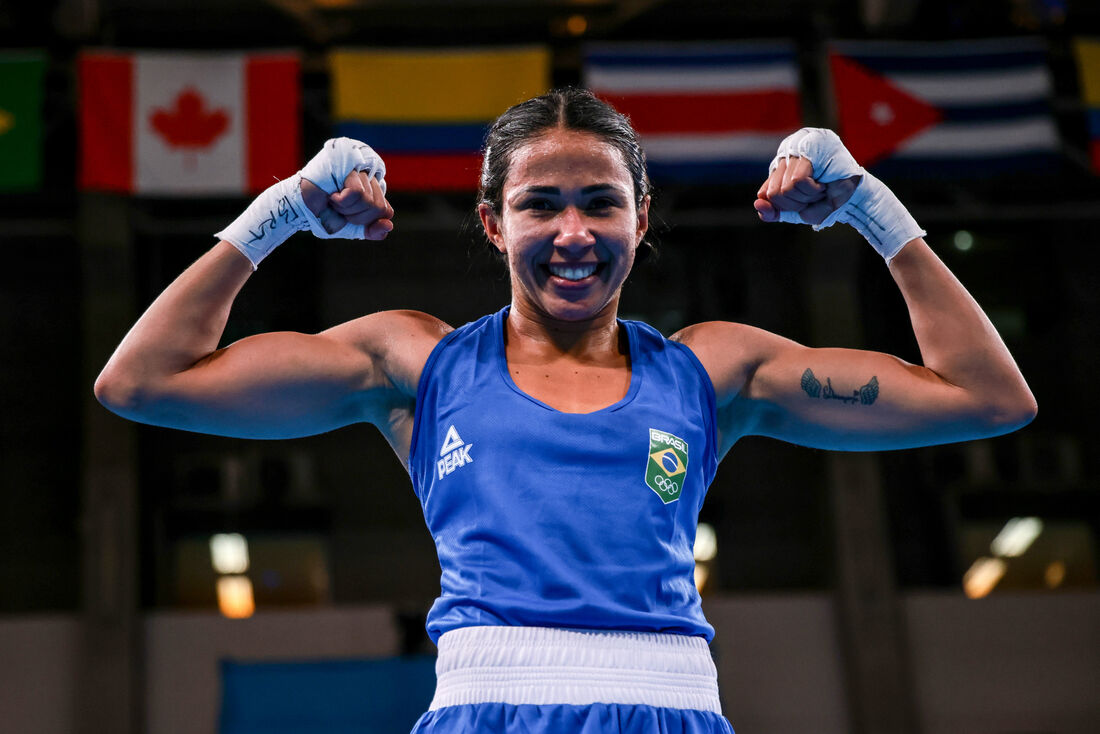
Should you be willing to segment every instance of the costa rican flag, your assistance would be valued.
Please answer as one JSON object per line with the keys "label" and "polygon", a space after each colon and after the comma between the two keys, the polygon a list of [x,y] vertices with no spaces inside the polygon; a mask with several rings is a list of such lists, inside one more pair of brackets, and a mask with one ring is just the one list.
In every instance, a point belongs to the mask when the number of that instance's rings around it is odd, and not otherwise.
{"label": "costa rican flag", "polygon": [[1060,141],[1050,106],[1052,84],[1043,41],[1034,38],[1010,38],[973,41],[928,42],[837,42],[830,45],[829,57],[841,136],[858,161],[884,177],[979,177],[1015,171],[1053,169],[1060,154]]}
{"label": "costa rican flag", "polygon": [[766,177],[768,165],[783,137],[802,126],[798,71],[794,44],[783,42],[740,42],[732,43],[636,44],[592,44],[584,52],[584,85],[629,116],[642,141],[649,163],[650,173],[655,181],[695,183],[761,181]]}

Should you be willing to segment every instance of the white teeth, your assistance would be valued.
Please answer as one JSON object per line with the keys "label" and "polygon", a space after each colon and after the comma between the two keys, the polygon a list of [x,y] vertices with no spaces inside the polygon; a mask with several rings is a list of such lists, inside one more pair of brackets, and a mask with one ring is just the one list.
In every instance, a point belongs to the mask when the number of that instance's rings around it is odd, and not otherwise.
{"label": "white teeth", "polygon": [[597,268],[597,262],[574,267],[569,267],[561,265],[553,264],[548,265],[550,272],[554,275],[567,280],[576,281],[587,277],[593,274]]}

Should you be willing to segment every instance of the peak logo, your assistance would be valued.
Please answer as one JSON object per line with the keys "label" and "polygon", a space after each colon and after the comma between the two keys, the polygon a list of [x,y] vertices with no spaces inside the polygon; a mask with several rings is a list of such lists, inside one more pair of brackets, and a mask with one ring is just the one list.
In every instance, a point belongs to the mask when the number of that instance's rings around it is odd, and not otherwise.
{"label": "peak logo", "polygon": [[682,439],[664,431],[649,428],[650,437],[649,454],[645,478],[647,485],[659,496],[663,503],[667,504],[679,499],[685,478],[688,459],[688,443]]}
{"label": "peak logo", "polygon": [[466,444],[452,424],[447,430],[443,443],[440,449],[440,458],[437,463],[438,478],[442,479],[459,468],[473,462],[473,458],[470,453],[473,446],[473,443]]}

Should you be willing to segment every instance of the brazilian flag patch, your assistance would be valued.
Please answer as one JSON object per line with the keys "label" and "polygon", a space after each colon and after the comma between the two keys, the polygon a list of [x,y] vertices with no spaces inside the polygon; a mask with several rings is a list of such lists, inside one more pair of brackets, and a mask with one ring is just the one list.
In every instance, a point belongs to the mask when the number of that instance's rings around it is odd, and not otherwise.
{"label": "brazilian flag patch", "polygon": [[688,460],[688,444],[682,439],[670,433],[650,427],[649,432],[650,439],[649,456],[645,477],[646,483],[661,499],[663,503],[667,504],[680,498],[686,476],[686,471]]}

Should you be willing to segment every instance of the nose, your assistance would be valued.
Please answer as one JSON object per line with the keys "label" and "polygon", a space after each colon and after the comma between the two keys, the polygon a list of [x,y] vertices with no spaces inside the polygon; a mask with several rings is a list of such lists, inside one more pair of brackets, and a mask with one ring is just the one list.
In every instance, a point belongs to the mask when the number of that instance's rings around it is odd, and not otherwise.
{"label": "nose", "polygon": [[582,212],[576,206],[569,206],[564,209],[559,217],[559,229],[554,241],[554,246],[571,251],[578,251],[594,246],[596,241]]}

